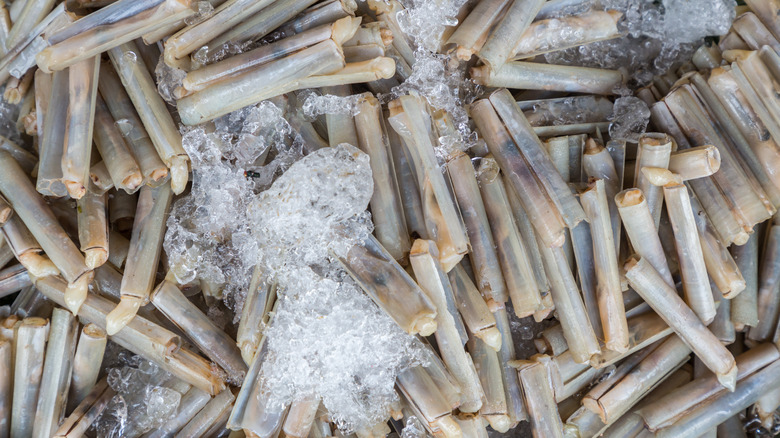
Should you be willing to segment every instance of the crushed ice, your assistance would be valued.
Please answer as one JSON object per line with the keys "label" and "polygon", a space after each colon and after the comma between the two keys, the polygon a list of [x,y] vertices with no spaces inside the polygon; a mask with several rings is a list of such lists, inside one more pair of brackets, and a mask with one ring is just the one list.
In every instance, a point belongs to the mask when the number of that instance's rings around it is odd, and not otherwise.
{"label": "crushed ice", "polygon": [[637,97],[629,96],[625,96],[615,100],[612,113],[609,118],[610,122],[609,129],[610,138],[617,140],[623,140],[633,142],[638,142],[640,134],[644,133],[648,125],[651,113],[646,103]]}
{"label": "crushed ice", "polygon": [[373,191],[368,157],[352,145],[342,144],[336,147],[321,149],[297,162],[252,204],[253,232],[260,249],[260,264],[265,272],[273,273],[279,296],[279,306],[267,331],[268,355],[261,371],[264,384],[278,403],[288,404],[295,399],[313,395],[321,398],[331,417],[341,427],[351,430],[367,429],[377,423],[386,421],[390,405],[396,400],[394,384],[397,373],[421,361],[423,351],[415,338],[405,333],[363,293],[341,268],[333,256],[344,256],[351,246],[364,240],[373,229],[366,207]]}
{"label": "crushed ice", "polygon": [[173,206],[168,220],[164,246],[172,272],[180,283],[185,284],[197,278],[217,286],[227,303],[238,315],[258,256],[257,241],[252,237],[250,220],[246,213],[257,192],[269,186],[273,178],[301,156],[301,141],[292,130],[278,107],[271,102],[265,101],[227,115],[215,122],[213,130],[201,125],[183,131],[183,146],[192,160],[193,172],[193,184],[189,195],[178,199]]}
{"label": "crushed ice", "polygon": [[204,125],[184,130],[182,140],[193,164],[193,185],[190,194],[177,200],[172,209],[164,244],[171,270],[179,282],[186,283],[196,278],[218,285],[227,304],[239,315],[253,267],[258,264],[277,282],[278,308],[267,331],[269,352],[261,373],[276,402],[286,404],[311,394],[320,398],[335,422],[345,429],[363,429],[385,420],[390,404],[398,399],[394,390],[395,377],[402,369],[422,361],[423,353],[416,339],[406,334],[362,292],[333,259],[367,237],[374,229],[367,208],[373,189],[368,156],[349,144],[319,150],[301,159],[302,142],[285,120],[282,110],[268,100],[218,119],[211,130]]}
{"label": "crushed ice", "polygon": [[649,83],[654,75],[662,74],[689,58],[705,37],[726,34],[735,16],[736,1],[732,0],[665,0],[661,2],[652,0],[594,0],[594,7],[607,10],[611,9],[623,12],[625,17],[622,23],[627,33],[624,37],[590,44],[546,54],[545,59],[552,64],[577,65],[601,68],[620,69],[631,73],[632,85],[643,85]]}
{"label": "crushed ice", "polygon": [[126,436],[137,436],[159,428],[176,414],[182,394],[170,387],[176,379],[153,363],[118,347],[112,343],[106,357],[116,356],[114,362],[107,367],[107,383],[116,393],[92,427],[101,438],[116,438]]}

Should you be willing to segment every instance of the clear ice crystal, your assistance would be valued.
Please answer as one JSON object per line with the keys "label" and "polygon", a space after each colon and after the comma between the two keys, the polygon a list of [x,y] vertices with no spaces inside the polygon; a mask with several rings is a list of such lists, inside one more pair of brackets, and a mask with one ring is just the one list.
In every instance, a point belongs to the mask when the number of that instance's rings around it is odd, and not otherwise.
{"label": "clear ice crystal", "polygon": [[259,259],[263,270],[277,281],[278,307],[267,331],[268,353],[261,371],[261,378],[274,403],[287,404],[298,398],[313,395],[320,397],[334,422],[344,429],[365,429],[387,419],[390,405],[398,399],[393,388],[397,373],[420,361],[423,351],[416,339],[406,334],[361,291],[332,256],[343,256],[352,245],[366,238],[372,230],[370,218],[365,210],[373,190],[368,156],[351,145],[342,144],[335,147],[321,149],[296,162],[267,190],[252,205],[254,232],[260,251]]}
{"label": "clear ice crystal", "polygon": [[309,119],[313,119],[320,115],[329,114],[345,114],[355,117],[359,112],[358,104],[360,100],[360,95],[343,96],[327,95],[320,95],[315,92],[307,92],[303,98],[302,110],[304,115]]}
{"label": "clear ice crystal", "polygon": [[546,100],[535,103],[531,109],[524,111],[524,114],[532,126],[548,126],[587,123],[601,122],[605,121],[603,115],[612,113],[613,105],[609,99],[603,97],[589,96],[577,96],[560,99]]}
{"label": "clear ice crystal", "polygon": [[428,435],[421,421],[414,415],[410,415],[409,417],[405,419],[405,425],[401,432],[401,438],[426,438]]}
{"label": "clear ice crystal", "polygon": [[637,142],[641,134],[644,133],[647,127],[651,113],[645,102],[636,97],[631,96],[627,96],[616,99],[613,108],[613,112],[609,119],[611,123],[608,128],[611,139],[622,140],[633,142]]}
{"label": "clear ice crystal", "polygon": [[170,66],[164,62],[162,54],[161,55],[155,68],[155,75],[158,89],[158,93],[162,96],[165,101],[171,105],[176,106],[176,99],[174,95],[175,90],[182,85],[182,81],[186,76],[186,71]]}
{"label": "clear ice crystal", "polygon": [[[162,370],[155,364],[139,356],[133,355],[123,350],[116,355],[115,363],[108,366],[107,383],[116,394],[93,426],[99,437],[113,437],[136,436],[158,428],[167,421],[176,413],[182,395],[174,390],[163,386],[173,378],[170,374]],[[110,362],[114,354],[112,350],[118,348],[112,342],[107,352],[107,358]]]}
{"label": "clear ice crystal", "polygon": [[167,420],[175,414],[181,399],[182,394],[173,389],[162,387],[154,387],[151,391],[147,391],[146,404],[147,411],[146,414],[149,419],[148,423],[154,427],[160,427]]}
{"label": "clear ice crystal", "polygon": [[183,20],[187,26],[192,26],[205,20],[213,15],[214,9],[213,5],[208,1],[198,1],[193,5],[193,9],[197,12],[195,14],[188,17]]}
{"label": "clear ice crystal", "polygon": [[117,438],[122,437],[128,423],[128,409],[124,397],[120,395],[115,395],[109,402],[103,412],[91,427],[97,432],[97,436],[105,438]]}

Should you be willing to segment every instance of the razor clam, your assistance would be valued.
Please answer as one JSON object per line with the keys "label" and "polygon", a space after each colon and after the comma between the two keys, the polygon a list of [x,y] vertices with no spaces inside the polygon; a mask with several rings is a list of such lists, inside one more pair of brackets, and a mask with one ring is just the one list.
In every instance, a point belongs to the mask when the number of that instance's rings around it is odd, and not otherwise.
{"label": "razor clam", "polygon": [[657,272],[646,259],[634,256],[626,262],[626,276],[630,284],[642,297],[669,325],[685,342],[704,363],[710,369],[715,373],[719,382],[725,387],[733,390],[736,383],[737,367],[732,355],[702,323],[695,314],[682,300],[674,289],[667,285]]}
{"label": "razor clam", "polygon": [[541,299],[538,286],[529,260],[528,252],[510,210],[508,197],[496,161],[491,157],[484,157],[478,171],[479,185],[487,216],[490,229],[497,247],[497,253],[510,298],[516,315],[521,318],[533,314],[541,305]]}
{"label": "razor clam", "polygon": [[501,309],[493,313],[496,319],[497,327],[501,334],[502,340],[501,347],[498,354],[502,372],[502,377],[507,404],[507,411],[512,425],[529,418],[522,397],[522,391],[516,370],[512,367],[511,362],[517,358],[513,343],[508,315],[505,309]]}
{"label": "razor clam", "polygon": [[637,150],[636,169],[634,173],[634,186],[641,190],[645,198],[656,228],[658,228],[661,214],[663,198],[663,192],[661,188],[650,183],[641,169],[645,167],[662,168],[667,168],[669,163],[672,146],[671,138],[667,135],[658,133],[646,133],[641,136],[639,140],[639,146]]}
{"label": "razor clam", "polygon": [[62,168],[63,181],[70,196],[75,199],[79,199],[85,194],[89,175],[89,167],[91,160],[93,133],[96,105],[99,57],[85,59],[69,67],[68,110],[61,164]]}
{"label": "razor clam", "polygon": [[36,185],[37,190],[41,195],[59,197],[69,194],[63,182],[61,161],[65,139],[65,129],[68,112],[68,96],[69,68],[53,74],[48,107],[45,113],[46,117],[42,126],[39,143],[40,160],[38,166],[38,175]]}
{"label": "razor clam", "polygon": [[223,33],[211,40],[206,47],[205,54],[208,55],[218,50],[225,44],[241,44],[259,40],[298,14],[314,4],[318,0],[288,0],[284,2],[272,2],[258,12],[248,17],[236,25],[229,28]]}
{"label": "razor clam", "polygon": [[348,16],[354,16],[357,4],[353,1],[349,0],[326,0],[307,9],[294,18],[285,23],[278,28],[278,32],[283,35],[289,36],[301,33],[318,26],[329,23]]}
{"label": "razor clam", "polygon": [[66,411],[70,412],[76,409],[93,391],[97,384],[100,367],[107,343],[107,336],[105,330],[94,324],[86,324],[81,331],[73,360],[71,384],[67,398],[68,402]]}
{"label": "razor clam", "polygon": [[484,43],[491,27],[501,16],[510,2],[510,0],[489,0],[479,2],[463,21],[462,20],[454,31],[449,37],[446,42],[446,46],[453,46],[458,59],[468,61],[474,53],[478,52]]}
{"label": "razor clam", "polygon": [[[155,186],[163,183],[168,175],[168,169],[159,156],[152,141],[121,82],[120,78],[109,63],[103,62],[100,67],[98,87],[109,112],[113,118],[113,122],[119,130],[120,134],[124,137],[131,152],[140,169],[146,184]],[[110,96],[107,100],[104,96]]]}
{"label": "razor clam", "polygon": [[780,11],[780,3],[776,0],[747,0],[746,3],[749,7],[776,38],[780,38],[780,20],[778,17],[778,11]]}
{"label": "razor clam", "polygon": [[444,269],[448,271],[459,262],[467,251],[468,239],[465,228],[458,213],[457,207],[437,163],[431,139],[432,126],[429,114],[418,97],[409,95],[402,97],[389,103],[390,116],[388,120],[393,128],[403,140],[405,146],[404,151],[414,174],[421,201],[427,234],[435,239]]}
{"label": "razor clam", "polygon": [[68,308],[76,312],[87,293],[87,287],[92,278],[92,273],[85,264],[84,258],[68,235],[64,231],[43,199],[35,190],[27,177],[12,157],[0,150],[0,175],[0,190],[10,203],[16,213],[15,217],[19,217],[29,229],[32,234],[69,283],[68,288]]}
{"label": "razor clam", "polygon": [[101,97],[97,95],[94,129],[94,141],[112,180],[114,187],[132,193],[138,190],[143,181],[143,176],[134,156],[129,149],[106,105]]}
{"label": "razor clam", "polygon": [[15,257],[26,270],[34,277],[38,277],[50,275],[58,275],[59,271],[55,265],[44,255],[42,255],[42,250],[40,245],[18,216],[14,215],[3,225],[2,230],[4,238],[4,248],[8,249],[11,256],[9,260]]}
{"label": "razor clam", "polygon": [[514,49],[513,60],[531,58],[546,53],[620,37],[625,33],[618,30],[618,24],[624,14],[616,10],[590,10],[580,14],[544,19],[533,22],[523,34]]}
{"label": "razor clam", "polygon": [[176,103],[183,123],[190,125],[201,123],[223,115],[242,107],[296,89],[296,81],[311,75],[336,73],[346,65],[339,44],[329,39],[295,53],[235,75],[227,80],[218,82],[181,99]]}
{"label": "razor clam", "polygon": [[262,279],[263,272],[257,265],[253,272],[246,299],[242,311],[236,336],[236,343],[246,364],[250,365],[259,345],[262,335],[263,328],[267,322],[268,314],[275,300],[276,290],[275,284],[268,279]]}
{"label": "razor clam", "polygon": [[294,438],[306,438],[310,431],[316,416],[320,403],[320,397],[309,396],[302,399],[293,401],[287,416],[282,427],[285,435]]}
{"label": "razor clam", "polygon": [[209,433],[214,426],[222,430],[236,398],[230,388],[225,388],[214,397],[179,431],[177,436],[214,436]]}
{"label": "razor clam", "polygon": [[434,242],[418,239],[413,244],[410,255],[410,262],[420,286],[427,294],[430,300],[435,306],[437,314],[436,319],[437,328],[435,335],[441,356],[448,369],[456,380],[461,389],[461,400],[460,411],[472,413],[478,412],[482,405],[481,400],[484,396],[473,362],[463,349],[467,336],[459,313],[453,309],[454,294],[448,279],[438,260],[438,250]]}
{"label": "razor clam", "polygon": [[437,324],[435,320],[437,311],[434,305],[409,275],[372,235],[366,241],[351,248],[344,259],[339,259],[347,271],[380,308],[386,311],[391,318],[398,323],[401,329],[411,334],[419,333],[424,336],[429,336],[436,330]]}
{"label": "razor clam", "polygon": [[758,323],[758,277],[759,263],[758,255],[759,247],[758,242],[760,233],[757,232],[751,235],[747,243],[741,246],[731,246],[731,253],[745,281],[746,285],[745,289],[731,301],[731,319],[737,331],[743,331],[750,327],[755,327]]}
{"label": "razor clam", "polygon": [[173,284],[164,280],[151,294],[150,300],[153,305],[187,335],[190,340],[211,359],[225,370],[230,378],[241,381],[248,367],[243,360],[239,348],[230,336],[214,325],[208,317],[204,314]]}
{"label": "razor clam", "polygon": [[499,71],[513,55],[517,45],[530,25],[532,21],[545,2],[541,0],[514,0],[507,6],[503,16],[489,34],[485,42],[476,54],[483,61],[489,71]]}
{"label": "razor clam", "polygon": [[463,153],[457,153],[449,158],[446,166],[452,183],[453,189],[467,232],[471,248],[470,260],[473,268],[476,284],[492,311],[503,307],[508,298],[504,278],[488,220],[476,175],[471,159]]}
{"label": "razor clam", "polygon": [[573,354],[574,360],[578,363],[587,363],[592,356],[600,353],[600,348],[592,324],[585,309],[583,301],[576,284],[575,280],[562,249],[558,247],[549,248],[540,246],[540,250],[542,254],[545,270],[550,282],[552,298],[559,316],[568,345]]}
{"label": "razor clam", "polygon": [[635,252],[647,260],[660,274],[668,285],[673,286],[674,282],[655,226],[645,197],[640,189],[627,189],[616,195],[614,199],[626,230],[626,232]]}
{"label": "razor clam", "polygon": [[469,353],[473,360],[483,389],[485,398],[479,413],[495,430],[504,433],[508,430],[512,423],[508,415],[506,397],[502,376],[502,370],[497,351],[476,337],[470,337],[467,345]]}
{"label": "razor clam", "polygon": [[564,241],[564,225],[555,206],[548,197],[544,189],[536,179],[534,173],[520,152],[488,100],[480,100],[471,105],[471,115],[487,143],[488,148],[509,182],[522,207],[545,247],[562,245]]}
{"label": "razor clam", "polygon": [[585,211],[590,227],[593,245],[593,253],[597,285],[596,291],[600,317],[606,348],[613,351],[622,352],[628,349],[628,331],[618,269],[617,256],[613,239],[613,231],[610,221],[605,185],[603,179],[596,179],[589,184],[588,188],[580,196],[580,200]]}
{"label": "razor clam", "polygon": [[489,100],[525,159],[531,167],[535,176],[539,181],[556,207],[562,219],[568,228],[573,228],[584,218],[585,214],[567,184],[553,164],[541,142],[533,132],[530,125],[518,106],[515,100],[507,89],[502,89],[494,92],[489,96]]}
{"label": "razor clam", "polygon": [[[701,242],[690,196],[686,186],[677,182],[669,182],[662,187],[668,215],[674,232],[675,244],[682,277],[683,288],[687,304],[707,326],[715,316],[715,308],[704,257],[704,249]],[[712,250],[708,246],[707,250]]]}
{"label": "razor clam", "polygon": [[746,283],[735,261],[724,244],[720,240],[714,227],[695,196],[690,199],[698,232],[707,271],[711,279],[726,299],[731,300],[745,289]]}
{"label": "razor clam", "polygon": [[406,260],[411,244],[405,222],[390,151],[380,103],[371,93],[365,93],[361,98],[358,105],[360,112],[355,116],[354,123],[357,132],[358,146],[369,155],[374,185],[374,191],[370,203],[377,238],[396,260],[401,261]]}
{"label": "razor clam", "polygon": [[19,264],[0,270],[0,296],[7,296],[26,288],[32,284],[29,273],[23,265]]}
{"label": "razor clam", "polygon": [[95,385],[95,386],[62,423],[53,435],[56,438],[76,438],[82,436],[101,415],[111,401],[115,394],[114,390],[109,387],[105,377]]}
{"label": "razor clam", "polygon": [[109,57],[146,130],[159,156],[170,170],[171,180],[171,188],[175,194],[180,194],[186,187],[189,169],[189,158],[183,148],[181,136],[162,98],[157,92],[156,86],[148,71],[137,58],[138,48],[131,42],[112,48],[109,52]]}
{"label": "razor clam", "polygon": [[10,436],[32,436],[35,422],[35,407],[37,402],[41,384],[44,364],[45,345],[50,323],[44,319],[36,317],[31,317],[23,320],[16,331],[16,335],[14,339],[14,349],[15,353],[14,366],[13,399],[10,424]]}
{"label": "razor clam", "polygon": [[511,61],[494,70],[487,66],[473,67],[470,72],[471,77],[479,84],[488,87],[502,87],[533,90],[549,90],[591,94],[608,95],[614,94],[616,89],[623,84],[624,78],[621,72],[614,70],[535,63],[522,61]]}
{"label": "razor clam", "polygon": [[13,340],[2,337],[0,340],[0,432],[3,436],[8,436],[12,415],[13,389],[14,371],[14,365],[15,359],[13,349]]}
{"label": "razor clam", "polygon": [[13,47],[20,43],[51,10],[55,4],[55,0],[34,0],[24,2],[17,15],[11,18],[13,23],[7,36],[5,47]]}
{"label": "razor clam", "polygon": [[780,301],[776,292],[778,282],[780,276],[777,266],[780,261],[780,225],[769,225],[760,264],[757,302],[758,300],[758,323],[748,331],[748,339],[758,342],[770,340],[774,329],[777,325],[778,317],[780,313]]}
{"label": "razor clam", "polygon": [[517,361],[519,379],[522,385],[524,397],[527,407],[534,436],[539,437],[563,437],[563,426],[556,404],[552,386],[544,365],[538,361]]}
{"label": "razor clam", "polygon": [[780,44],[775,37],[753,12],[748,12],[738,16],[732,23],[733,30],[738,34],[748,47],[752,50],[758,50],[763,46],[767,45],[776,50],[780,49]]}
{"label": "razor clam", "polygon": [[710,176],[719,170],[720,166],[720,153],[716,147],[708,145],[683,149],[672,153],[668,165],[668,169],[672,172],[678,174],[685,181]]}
{"label": "razor clam", "polygon": [[77,201],[78,219],[79,226],[78,227],[80,247],[84,254],[86,266],[90,269],[94,269],[100,266],[108,260],[109,249],[108,236],[108,227],[106,215],[106,194],[97,194],[90,186],[85,195]]}
{"label": "razor clam", "polygon": [[[154,29],[180,20],[195,13],[189,6],[190,0],[124,0],[111,5],[111,10],[102,9],[95,12],[63,29],[60,33],[51,36],[49,40],[50,45],[36,55],[36,61],[39,67],[46,72],[60,70],[131,41]],[[122,16],[127,12],[137,12],[133,15]],[[95,17],[90,18],[94,13]]]}
{"label": "razor clam", "polygon": [[437,432],[446,438],[454,438],[461,435],[461,431],[451,414],[451,408],[439,391],[434,381],[422,366],[417,366],[408,369],[399,374],[396,383],[402,393],[413,407],[420,413],[422,418],[433,432]]}
{"label": "razor clam", "polygon": [[169,183],[153,188],[145,186],[140,190],[127,260],[121,285],[121,298],[119,303],[106,318],[106,330],[109,335],[113,335],[123,328],[136,314],[140,306],[147,303],[152,289],[161,251],[165,228],[164,218],[168,214],[173,194]]}
{"label": "razor clam", "polygon": [[76,346],[77,324],[73,315],[67,309],[55,308],[52,316],[45,355],[46,360],[44,365],[37,402],[32,436],[48,438],[55,432],[65,413],[65,401],[71,382],[71,377]]}
{"label": "razor clam", "polygon": [[357,30],[360,20],[353,17],[346,17],[329,24],[323,25],[258,48],[203,67],[187,73],[182,83],[184,94],[200,91],[217,82],[232,77],[261,65],[269,63],[282,58],[297,51],[332,38],[338,45],[342,45]]}

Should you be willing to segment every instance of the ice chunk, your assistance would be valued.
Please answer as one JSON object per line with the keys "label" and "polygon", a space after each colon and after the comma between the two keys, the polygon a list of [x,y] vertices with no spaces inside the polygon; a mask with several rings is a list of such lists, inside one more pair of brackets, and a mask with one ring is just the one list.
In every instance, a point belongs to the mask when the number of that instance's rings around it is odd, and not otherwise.
{"label": "ice chunk", "polygon": [[93,426],[100,437],[108,437],[137,436],[148,431],[158,428],[175,414],[182,394],[162,386],[172,378],[170,374],[162,370],[154,363],[125,351],[118,352],[114,361],[112,351],[118,348],[111,342],[107,354],[107,360],[116,362],[108,367],[107,383],[117,393]]}
{"label": "ice chunk", "polygon": [[609,134],[612,139],[637,142],[641,134],[644,133],[647,127],[651,113],[645,102],[636,97],[630,96],[617,98],[613,107],[613,112],[609,119],[611,122],[609,126]]}
{"label": "ice chunk", "polygon": [[147,426],[150,430],[158,428],[161,426],[176,413],[181,399],[181,394],[175,390],[163,387],[155,387],[147,391],[146,404]]}
{"label": "ice chunk", "polygon": [[214,9],[210,1],[199,1],[195,3],[194,8],[197,13],[188,17],[184,19],[186,26],[192,26],[207,19],[213,15]]}
{"label": "ice chunk", "polygon": [[428,435],[421,421],[414,415],[410,415],[407,419],[406,417],[405,425],[401,433],[401,438],[426,438]]}
{"label": "ice chunk", "polygon": [[361,98],[359,94],[348,96],[322,95],[312,92],[306,94],[303,100],[302,109],[303,113],[307,118],[312,119],[320,115],[327,114],[347,114],[351,116],[356,116],[359,112],[358,104]]}
{"label": "ice chunk", "polygon": [[663,0],[664,10],[664,24],[665,36],[673,38],[680,43],[691,43],[707,36],[723,35],[727,33],[736,15],[736,2],[732,0]]}
{"label": "ice chunk", "polygon": [[602,122],[606,120],[605,116],[612,113],[613,105],[607,98],[594,96],[576,96],[557,99],[542,100],[531,103],[523,103],[529,105],[530,109],[525,110],[524,114],[532,126],[540,126],[561,125],[585,123]]}
{"label": "ice chunk", "polygon": [[174,96],[175,89],[181,86],[183,80],[186,76],[186,71],[170,66],[163,61],[163,57],[161,55],[155,68],[155,75],[159,93],[168,104],[175,106],[176,104],[176,99]]}

